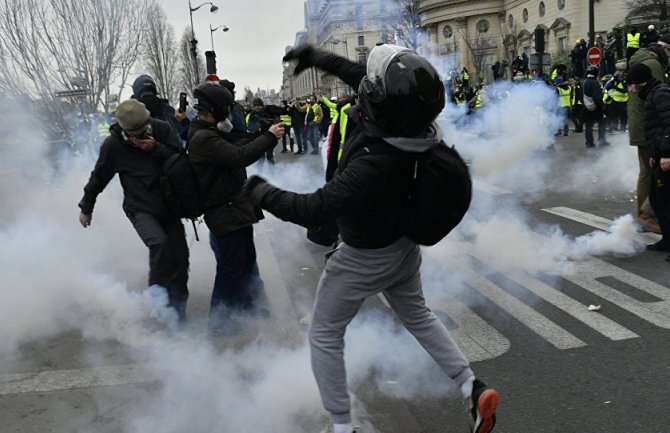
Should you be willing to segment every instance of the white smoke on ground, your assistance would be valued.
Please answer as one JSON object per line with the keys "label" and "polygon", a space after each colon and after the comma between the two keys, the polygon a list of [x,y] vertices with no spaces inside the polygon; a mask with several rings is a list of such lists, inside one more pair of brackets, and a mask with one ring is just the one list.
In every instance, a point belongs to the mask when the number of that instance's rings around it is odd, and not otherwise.
{"label": "white smoke on ground", "polygon": [[[323,421],[323,412],[309,365],[309,355],[305,343],[287,347],[267,328],[252,344],[221,349],[219,341],[206,337],[204,327],[191,327],[179,335],[170,332],[174,319],[164,307],[166,297],[146,288],[147,252],[121,210],[122,193],[115,178],[98,200],[91,228],[84,230],[78,225],[76,206],[94,161],[83,157],[61,160],[57,177],[52,177],[51,165],[36,155],[44,154],[42,137],[31,137],[26,128],[16,135],[29,146],[11,149],[17,158],[11,175],[13,189],[2,188],[2,203],[11,203],[11,209],[4,209],[0,233],[0,298],[0,359],[19,357],[22,343],[57,337],[64,332],[79,331],[86,341],[117,341],[142,353],[142,362],[147,362],[161,383],[156,393],[125,416],[123,429],[129,433],[164,432],[254,431],[293,432]],[[539,226],[517,205],[506,208],[478,193],[471,212],[457,232],[434,249],[425,249],[428,258],[459,251],[449,250],[451,240],[468,241],[474,256],[503,269],[560,275],[572,272],[574,262],[589,254],[632,254],[634,230],[631,217],[618,220],[610,233],[597,233],[572,240],[555,226]],[[507,99],[482,111],[480,119],[473,118],[466,129],[445,124],[448,137],[472,162],[473,174],[493,182],[499,181],[524,193],[532,182],[544,182],[553,155],[544,150],[551,143],[555,122],[551,120],[539,127],[532,122],[535,104],[550,103],[551,94],[514,87]],[[375,382],[382,394],[404,398],[441,395],[451,390],[451,384],[414,340],[387,316],[362,315],[353,323],[347,335],[346,358],[351,385],[360,386],[374,373]],[[323,173],[298,160],[278,167],[271,179],[287,189],[311,193],[323,183]],[[192,288],[192,296],[207,296],[213,273],[213,261],[206,242],[192,245],[192,281],[198,277],[210,284]],[[453,284],[448,290],[454,297],[463,289],[459,274],[448,275]],[[427,269],[425,280],[445,278],[445,267]],[[602,170],[613,172],[603,157]],[[206,268],[209,279],[197,274]],[[99,406],[115,405],[108,401],[100,401]],[[278,321],[296,321],[291,316]]]}

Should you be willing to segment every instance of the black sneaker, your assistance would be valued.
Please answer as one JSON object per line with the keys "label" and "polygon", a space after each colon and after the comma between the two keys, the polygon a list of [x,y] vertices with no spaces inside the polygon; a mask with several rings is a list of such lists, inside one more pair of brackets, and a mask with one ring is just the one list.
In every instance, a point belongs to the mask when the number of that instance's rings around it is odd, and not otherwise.
{"label": "black sneaker", "polygon": [[657,242],[656,243],[647,245],[646,248],[649,251],[657,251],[670,252],[670,245],[666,242],[662,240]]}
{"label": "black sneaker", "polygon": [[471,407],[470,411],[473,418],[474,424],[472,429],[472,433],[488,433],[492,431],[495,425],[496,421],[495,413],[500,399],[499,394],[495,389],[489,388],[486,384],[476,378],[473,384],[473,389],[471,401]]}

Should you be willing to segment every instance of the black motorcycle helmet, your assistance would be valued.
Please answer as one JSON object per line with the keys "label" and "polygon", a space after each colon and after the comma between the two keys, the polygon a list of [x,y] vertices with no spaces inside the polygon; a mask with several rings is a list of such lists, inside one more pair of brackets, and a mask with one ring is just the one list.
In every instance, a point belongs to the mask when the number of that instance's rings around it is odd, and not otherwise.
{"label": "black motorcycle helmet", "polygon": [[599,69],[597,65],[589,65],[586,69],[586,75],[589,76],[597,77],[599,73]]}
{"label": "black motorcycle helmet", "polygon": [[401,137],[412,137],[421,134],[435,119],[445,106],[445,92],[443,83],[437,71],[427,60],[411,50],[397,46],[385,44],[375,47],[371,52],[368,60],[367,73],[359,86],[359,100],[364,115],[387,135]]}
{"label": "black motorcycle helmet", "polygon": [[196,111],[211,112],[217,122],[225,120],[229,114],[234,101],[232,94],[225,88],[214,82],[205,82],[197,87],[192,94],[196,100],[193,106]]}

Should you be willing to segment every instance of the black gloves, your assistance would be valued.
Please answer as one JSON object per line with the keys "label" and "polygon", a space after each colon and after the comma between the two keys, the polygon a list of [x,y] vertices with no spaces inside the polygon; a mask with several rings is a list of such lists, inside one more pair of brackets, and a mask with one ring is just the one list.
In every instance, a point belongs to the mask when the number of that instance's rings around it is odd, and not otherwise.
{"label": "black gloves", "polygon": [[291,50],[283,57],[283,61],[299,60],[294,70],[294,74],[296,75],[308,68],[314,66],[318,66],[315,62],[321,57],[320,53],[309,44],[305,44]]}
{"label": "black gloves", "polygon": [[275,188],[262,177],[257,175],[252,175],[245,181],[242,187],[242,193],[247,196],[248,196],[252,204],[256,206],[261,206],[262,201],[265,196],[270,190]]}

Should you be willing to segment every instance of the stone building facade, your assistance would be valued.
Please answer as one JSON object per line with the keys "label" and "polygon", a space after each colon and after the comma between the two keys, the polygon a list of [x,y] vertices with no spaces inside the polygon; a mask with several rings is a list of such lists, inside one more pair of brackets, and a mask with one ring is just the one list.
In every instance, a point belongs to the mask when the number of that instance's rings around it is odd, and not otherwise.
{"label": "stone building facade", "polygon": [[[578,38],[588,40],[588,0],[421,0],[420,4],[421,26],[427,30],[430,40],[429,50],[441,61],[443,70],[459,69],[465,65],[474,77],[480,69],[488,82],[491,78],[491,66],[498,60],[511,60],[522,53],[530,54],[535,52],[536,37],[540,31],[544,34],[545,52],[556,58],[566,59]],[[595,2],[595,33],[604,34],[622,22],[627,14],[627,0],[610,0]]]}
{"label": "stone building facade", "polygon": [[[306,29],[297,33],[294,46],[308,43],[365,65],[370,51],[379,42],[393,42],[393,24],[398,21],[399,0],[306,0],[304,9]],[[321,89],[327,97],[351,94],[354,90],[332,75],[319,70],[311,69],[296,76],[292,75],[293,65],[285,65],[282,90],[285,99],[305,96],[313,93],[315,89]]]}

